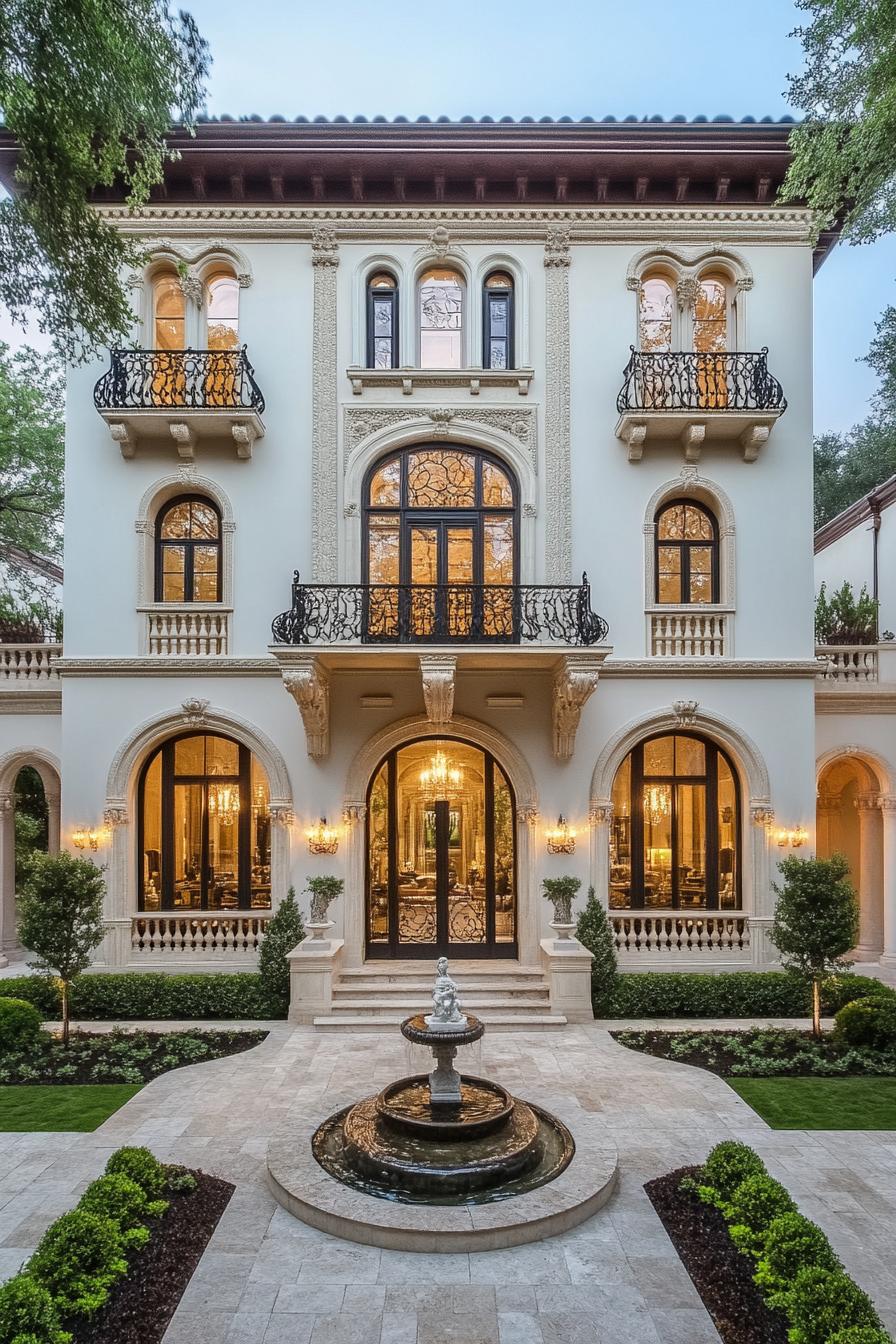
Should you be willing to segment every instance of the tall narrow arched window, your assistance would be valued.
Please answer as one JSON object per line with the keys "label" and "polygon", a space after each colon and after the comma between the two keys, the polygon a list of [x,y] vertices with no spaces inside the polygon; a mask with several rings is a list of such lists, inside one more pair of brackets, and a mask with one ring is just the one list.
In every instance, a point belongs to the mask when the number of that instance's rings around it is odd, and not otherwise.
{"label": "tall narrow arched window", "polygon": [[656,517],[656,603],[661,604],[706,604],[719,602],[719,558],[718,531],[715,519],[704,507],[690,500],[675,500],[662,506]]}
{"label": "tall narrow arched window", "polygon": [[218,271],[209,276],[206,282],[205,302],[206,306],[206,348],[210,350],[232,350],[237,348],[239,343],[238,329],[239,323],[239,285],[235,275],[225,271]]}
{"label": "tall narrow arched window", "polygon": [[483,294],[483,368],[509,369],[514,367],[514,290],[512,277],[507,272],[495,271],[486,278]]}
{"label": "tall narrow arched window", "polygon": [[394,276],[387,272],[377,272],[367,281],[367,367],[389,369],[398,367],[400,362],[398,340],[398,286]]}
{"label": "tall narrow arched window", "polygon": [[673,350],[673,327],[675,311],[673,285],[666,276],[659,274],[647,275],[642,281],[639,290],[639,339],[641,351],[645,353],[665,353]]}
{"label": "tall narrow arched window", "polygon": [[694,350],[699,353],[724,353],[728,350],[729,316],[728,286],[724,276],[712,274],[701,277],[698,283],[694,312]]}
{"label": "tall narrow arched window", "polygon": [[185,298],[177,274],[172,271],[163,271],[156,274],[152,282],[153,347],[158,351],[183,350],[185,346],[185,331],[186,317]]}
{"label": "tall narrow arched window", "polygon": [[636,745],[618,769],[612,789],[613,817],[610,836],[610,907],[617,909],[654,909],[709,910],[740,909],[740,810],[737,778],[729,758],[714,743],[692,734],[679,733],[651,738]]}
{"label": "tall narrow arched window", "polygon": [[420,368],[436,368],[455,369],[464,367],[464,322],[465,288],[461,276],[453,269],[441,267],[431,269],[421,274],[418,286],[419,363]]}
{"label": "tall narrow arched window", "polygon": [[165,742],[149,759],[141,774],[139,790],[139,907],[141,911],[171,910],[176,911],[269,909],[271,905],[271,825],[268,778],[262,766],[245,746],[225,736],[189,734]]}
{"label": "tall narrow arched window", "polygon": [[156,518],[155,601],[160,602],[183,603],[187,602],[212,603],[221,602],[221,519],[216,506],[207,498],[200,496],[181,496],[167,503]]}

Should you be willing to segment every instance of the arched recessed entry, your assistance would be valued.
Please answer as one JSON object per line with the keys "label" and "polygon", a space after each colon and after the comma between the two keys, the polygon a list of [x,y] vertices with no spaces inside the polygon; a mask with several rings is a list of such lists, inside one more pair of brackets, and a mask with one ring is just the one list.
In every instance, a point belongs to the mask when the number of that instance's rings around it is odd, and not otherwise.
{"label": "arched recessed entry", "polygon": [[23,874],[23,861],[29,852],[39,848],[54,853],[58,851],[60,838],[60,784],[57,761],[41,748],[11,752],[0,758],[0,965],[6,964],[2,954],[17,950],[16,892]]}
{"label": "arched recessed entry", "polygon": [[375,770],[368,789],[366,815],[366,956],[428,959],[435,955],[513,957],[517,954],[516,800],[506,774],[488,751],[460,739],[427,737],[393,748]]}
{"label": "arched recessed entry", "polygon": [[824,765],[819,776],[817,804],[817,852],[820,857],[829,857],[835,853],[843,854],[849,862],[851,880],[859,896],[860,910],[860,933],[855,955],[861,961],[878,960],[883,948],[883,821],[879,805],[882,783],[877,767],[857,754],[837,756]]}

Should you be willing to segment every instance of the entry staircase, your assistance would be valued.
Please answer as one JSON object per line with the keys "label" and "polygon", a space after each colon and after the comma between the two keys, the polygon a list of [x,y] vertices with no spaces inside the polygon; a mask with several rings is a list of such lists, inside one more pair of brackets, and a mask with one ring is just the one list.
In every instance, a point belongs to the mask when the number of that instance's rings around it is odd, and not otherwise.
{"label": "entry staircase", "polygon": [[[334,983],[331,1013],[314,1017],[314,1026],[321,1031],[363,1032],[397,1027],[408,1015],[430,1010],[435,971],[434,961],[368,962],[362,967],[344,969]],[[493,960],[489,961],[451,961],[448,974],[457,982],[462,1009],[480,1018],[490,1031],[523,1031],[559,1029],[566,1025],[567,1017],[551,1012],[548,982],[540,968],[523,966],[514,961]]]}

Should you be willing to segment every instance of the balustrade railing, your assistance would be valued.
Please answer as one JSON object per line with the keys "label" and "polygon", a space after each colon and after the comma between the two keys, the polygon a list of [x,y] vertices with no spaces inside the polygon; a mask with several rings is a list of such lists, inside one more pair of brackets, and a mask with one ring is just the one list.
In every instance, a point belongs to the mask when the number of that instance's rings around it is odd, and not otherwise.
{"label": "balustrade railing", "polygon": [[658,657],[721,657],[726,655],[726,640],[728,625],[728,613],[704,612],[696,609],[687,612],[653,613],[650,617],[650,641],[651,655]]}
{"label": "balustrade railing", "polygon": [[100,410],[205,410],[214,409],[264,412],[265,403],[244,347],[233,350],[168,350],[116,349],[111,352],[111,367],[96,383],[94,391],[95,406]]}
{"label": "balustrade railing", "polygon": [[878,681],[878,648],[874,645],[818,645],[815,650],[819,663],[819,678],[825,682],[848,683],[873,682]]}
{"label": "balustrade railing", "polygon": [[59,673],[55,666],[56,659],[62,655],[62,644],[5,645],[0,644],[0,682],[33,683],[59,682]]}
{"label": "balustrade railing", "polygon": [[147,647],[151,656],[211,656],[228,654],[229,611],[221,608],[194,608],[156,608],[147,610],[148,632]]}
{"label": "balustrade railing", "polygon": [[617,398],[617,408],[620,414],[626,411],[784,411],[787,405],[780,382],[767,371],[767,347],[758,352],[711,353],[681,352],[647,353],[631,348],[631,357],[624,371],[623,384]]}
{"label": "balustrade railing", "polygon": [[272,624],[273,641],[287,645],[379,643],[553,643],[590,646],[606,639],[609,625],[591,610],[590,586],[585,574],[580,585],[395,585],[303,584],[297,571],[293,580],[291,608],[277,616]]}
{"label": "balustrade railing", "polygon": [[139,914],[132,918],[131,949],[141,953],[174,953],[224,957],[235,954],[257,952],[263,939],[270,916],[232,912],[197,915],[167,914]]}
{"label": "balustrade railing", "polygon": [[660,953],[676,956],[704,955],[709,958],[720,954],[749,953],[750,941],[748,915],[716,912],[670,913],[624,912],[609,911],[617,951],[628,953]]}

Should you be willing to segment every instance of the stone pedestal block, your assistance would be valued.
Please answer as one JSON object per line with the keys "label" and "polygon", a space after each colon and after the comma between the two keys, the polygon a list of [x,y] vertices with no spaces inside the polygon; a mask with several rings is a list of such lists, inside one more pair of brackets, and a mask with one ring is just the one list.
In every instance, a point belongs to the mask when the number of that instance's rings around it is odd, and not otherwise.
{"label": "stone pedestal block", "polygon": [[288,1017],[291,1022],[309,1024],[319,1015],[331,1012],[333,983],[340,969],[344,940],[307,937],[286,956],[290,967],[290,1001]]}
{"label": "stone pedestal block", "polygon": [[575,938],[549,938],[541,940],[541,960],[549,984],[551,1013],[564,1015],[569,1022],[585,1022],[593,1020],[593,1013],[591,997],[591,970],[593,955]]}

